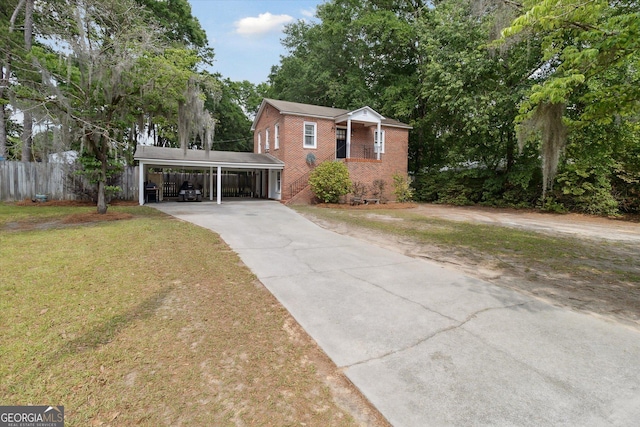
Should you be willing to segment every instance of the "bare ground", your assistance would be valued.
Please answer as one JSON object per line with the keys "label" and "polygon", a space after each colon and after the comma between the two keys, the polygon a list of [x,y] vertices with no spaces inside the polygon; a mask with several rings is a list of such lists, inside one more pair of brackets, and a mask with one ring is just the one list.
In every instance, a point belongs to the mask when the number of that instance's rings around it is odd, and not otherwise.
{"label": "bare ground", "polygon": [[[559,306],[587,313],[640,329],[640,284],[637,280],[621,281],[600,274],[589,279],[589,268],[597,272],[627,268],[640,278],[640,225],[635,218],[625,220],[604,218],[577,214],[554,214],[519,210],[420,204],[412,206],[411,212],[428,217],[508,227],[548,234],[557,237],[575,238],[588,248],[606,247],[606,255],[578,260],[573,273],[555,273],[541,263],[525,263],[510,259],[498,258],[488,254],[421,243],[416,239],[386,233],[326,219],[303,213],[311,220],[326,228],[339,233],[367,240],[379,245],[413,257],[429,259],[491,283],[519,291]],[[382,209],[394,206],[390,204],[370,207],[369,209]],[[372,211],[370,215],[385,220],[384,216]],[[390,216],[386,220],[393,221],[399,220]]]}

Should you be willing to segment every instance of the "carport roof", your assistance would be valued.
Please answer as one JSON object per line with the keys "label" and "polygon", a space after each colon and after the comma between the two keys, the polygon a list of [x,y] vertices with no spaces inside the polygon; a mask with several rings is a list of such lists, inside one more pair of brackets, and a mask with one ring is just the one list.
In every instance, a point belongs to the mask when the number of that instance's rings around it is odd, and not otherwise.
{"label": "carport roof", "polygon": [[284,162],[268,154],[262,154],[243,152],[194,150],[189,149],[185,150],[178,148],[172,148],[138,145],[134,155],[134,159],[149,165],[180,167],[215,167],[220,166],[225,168],[248,169],[284,169]]}

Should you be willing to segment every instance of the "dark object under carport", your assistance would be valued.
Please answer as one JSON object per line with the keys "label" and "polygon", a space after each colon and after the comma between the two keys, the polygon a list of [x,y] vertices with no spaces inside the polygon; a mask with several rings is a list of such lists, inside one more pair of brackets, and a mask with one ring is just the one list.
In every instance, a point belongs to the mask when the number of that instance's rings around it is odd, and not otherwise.
{"label": "dark object under carport", "polygon": [[179,193],[179,197],[178,201],[195,201],[199,202],[202,201],[202,192],[200,189],[196,189],[192,183],[188,181],[184,181],[180,189]]}
{"label": "dark object under carport", "polygon": [[159,189],[155,183],[153,182],[148,182],[145,186],[145,203],[154,202],[159,202]]}

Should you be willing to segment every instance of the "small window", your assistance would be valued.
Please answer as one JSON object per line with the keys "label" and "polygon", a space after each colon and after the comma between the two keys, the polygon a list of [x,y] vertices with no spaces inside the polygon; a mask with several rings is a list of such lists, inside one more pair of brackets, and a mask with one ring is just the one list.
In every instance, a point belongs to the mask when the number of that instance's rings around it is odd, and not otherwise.
{"label": "small window", "polygon": [[304,122],[304,142],[303,144],[304,148],[317,148],[317,124],[310,122]]}
{"label": "small window", "polygon": [[281,171],[277,171],[276,174],[276,193],[281,193]]}
{"label": "small window", "polygon": [[279,149],[279,126],[277,123],[275,126],[274,132],[275,130],[274,141],[274,148],[275,150]]}
{"label": "small window", "polygon": [[270,146],[269,138],[270,134],[269,129],[268,127],[265,132],[265,152],[269,152]]}
{"label": "small window", "polygon": [[377,153],[384,153],[385,151],[385,130],[381,131],[381,137],[379,138],[378,132],[377,129],[374,133],[374,152]]}
{"label": "small window", "polygon": [[261,149],[261,143],[262,145],[261,137],[261,133],[258,133],[258,151],[256,152],[260,153],[262,152]]}

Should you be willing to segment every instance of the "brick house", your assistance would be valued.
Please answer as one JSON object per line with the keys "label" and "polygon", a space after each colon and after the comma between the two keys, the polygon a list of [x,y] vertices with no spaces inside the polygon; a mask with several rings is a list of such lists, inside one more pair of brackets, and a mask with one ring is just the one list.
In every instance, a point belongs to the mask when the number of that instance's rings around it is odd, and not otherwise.
{"label": "brick house", "polygon": [[284,163],[284,169],[270,175],[269,187],[277,189],[275,193],[269,193],[274,198],[286,201],[309,202],[313,196],[308,185],[309,174],[315,166],[325,161],[342,161],[347,165],[352,182],[359,182],[371,187],[375,180],[383,180],[385,184],[384,198],[392,200],[393,174],[407,176],[408,160],[408,139],[409,125],[384,117],[369,107],[363,107],[353,111],[270,99],[264,99],[253,122],[252,129],[254,133],[254,153],[269,154]]}

